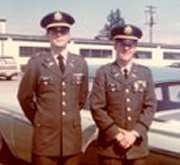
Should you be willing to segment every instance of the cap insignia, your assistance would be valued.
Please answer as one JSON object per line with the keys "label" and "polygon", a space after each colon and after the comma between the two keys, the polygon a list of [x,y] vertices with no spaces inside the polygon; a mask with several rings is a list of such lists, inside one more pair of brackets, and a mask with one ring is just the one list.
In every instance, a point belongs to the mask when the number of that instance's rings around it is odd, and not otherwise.
{"label": "cap insignia", "polygon": [[54,15],[54,20],[59,21],[63,18],[62,14],[60,12],[56,12]]}
{"label": "cap insignia", "polygon": [[124,33],[128,35],[132,34],[133,29],[132,28],[131,26],[127,26],[126,28],[125,26]]}

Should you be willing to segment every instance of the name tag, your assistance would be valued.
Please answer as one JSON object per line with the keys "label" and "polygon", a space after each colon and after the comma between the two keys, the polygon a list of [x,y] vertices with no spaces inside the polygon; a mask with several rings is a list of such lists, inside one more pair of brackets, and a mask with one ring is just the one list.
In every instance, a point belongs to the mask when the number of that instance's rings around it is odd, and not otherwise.
{"label": "name tag", "polygon": [[82,81],[84,74],[82,73],[74,73],[73,76],[73,82],[76,84],[81,84],[82,82]]}
{"label": "name tag", "polygon": [[41,76],[40,79],[40,83],[44,85],[52,84],[52,77],[50,76]]}

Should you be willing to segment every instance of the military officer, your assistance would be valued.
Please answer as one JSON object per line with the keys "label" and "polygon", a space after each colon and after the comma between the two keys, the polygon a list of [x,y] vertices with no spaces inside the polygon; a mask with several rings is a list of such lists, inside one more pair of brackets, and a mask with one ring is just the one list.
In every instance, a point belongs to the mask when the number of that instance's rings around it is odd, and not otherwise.
{"label": "military officer", "polygon": [[142,36],[142,32],[138,27],[128,24],[127,25],[114,27],[111,31],[111,38],[114,42],[114,47],[117,57],[115,61],[101,67],[97,70],[90,99],[90,104],[93,117],[99,130],[99,133],[97,141],[98,156],[100,165],[146,165],[146,157],[148,154],[148,148],[147,133],[151,124],[156,107],[156,101],[154,89],[154,85],[150,69],[146,67],[133,62],[133,56],[135,55],[137,43]]}
{"label": "military officer", "polygon": [[26,116],[32,123],[34,132],[33,137],[32,157],[33,165],[77,165],[79,160],[79,156],[81,145],[81,125],[80,112],[85,102],[88,91],[88,73],[87,64],[84,59],[77,55],[70,53],[67,47],[71,37],[70,32],[71,25],[74,25],[75,20],[70,14],[60,11],[55,11],[43,17],[41,21],[41,27],[46,29],[46,34],[51,46],[50,51],[48,52],[39,53],[30,59],[25,73],[21,81],[18,92],[18,99],[23,110]]}

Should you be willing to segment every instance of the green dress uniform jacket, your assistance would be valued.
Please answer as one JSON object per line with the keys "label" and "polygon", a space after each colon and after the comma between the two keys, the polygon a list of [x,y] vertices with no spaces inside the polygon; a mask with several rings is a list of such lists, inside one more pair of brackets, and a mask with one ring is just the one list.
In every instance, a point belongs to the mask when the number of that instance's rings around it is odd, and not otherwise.
{"label": "green dress uniform jacket", "polygon": [[[150,124],[151,124],[156,107],[156,99],[154,89],[154,85],[153,80],[150,69],[144,66],[136,64],[132,65],[131,71],[127,79],[124,76],[121,72],[119,67],[116,61],[115,62],[105,65],[101,67],[97,70],[96,75],[94,80],[92,92],[90,98],[90,104],[93,117],[99,129],[99,133],[97,141],[98,147],[98,153],[108,157],[132,159],[140,158],[146,156],[148,153],[148,143],[147,134]],[[122,128],[126,130],[133,130],[137,132],[140,136],[136,141],[133,146],[127,149],[124,149],[117,145],[114,139],[115,136],[118,132],[118,128]]]}
{"label": "green dress uniform jacket", "polygon": [[28,64],[27,69],[21,81],[19,88],[18,95],[18,99],[23,110],[26,116],[32,123],[34,129],[33,140],[33,153],[40,155],[51,156],[66,156],[75,154],[80,152],[81,146],[81,126],[80,111],[83,107],[85,102],[88,91],[88,70],[86,61],[82,58],[76,55],[69,53],[67,58],[67,62],[66,66],[65,73],[63,74],[56,63],[54,57],[49,53],[44,53],[30,59]]}

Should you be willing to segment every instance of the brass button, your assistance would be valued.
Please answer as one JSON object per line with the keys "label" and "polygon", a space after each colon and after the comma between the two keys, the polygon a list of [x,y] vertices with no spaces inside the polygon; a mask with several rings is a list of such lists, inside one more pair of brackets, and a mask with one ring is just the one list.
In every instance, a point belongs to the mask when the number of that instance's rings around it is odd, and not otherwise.
{"label": "brass button", "polygon": [[129,89],[127,87],[125,90],[126,93],[129,93]]}
{"label": "brass button", "polygon": [[65,116],[66,114],[65,110],[64,112],[63,110],[62,115]]}
{"label": "brass button", "polygon": [[66,106],[66,102],[64,100],[62,103],[63,106]]}
{"label": "brass button", "polygon": [[131,108],[129,107],[127,107],[127,111],[130,112],[131,110]]}
{"label": "brass button", "polygon": [[39,127],[42,125],[39,123],[37,123],[36,126]]}
{"label": "brass button", "polygon": [[126,98],[126,102],[130,102],[130,98]]}
{"label": "brass button", "polygon": [[67,85],[66,84],[63,80],[62,85],[63,86]]}

